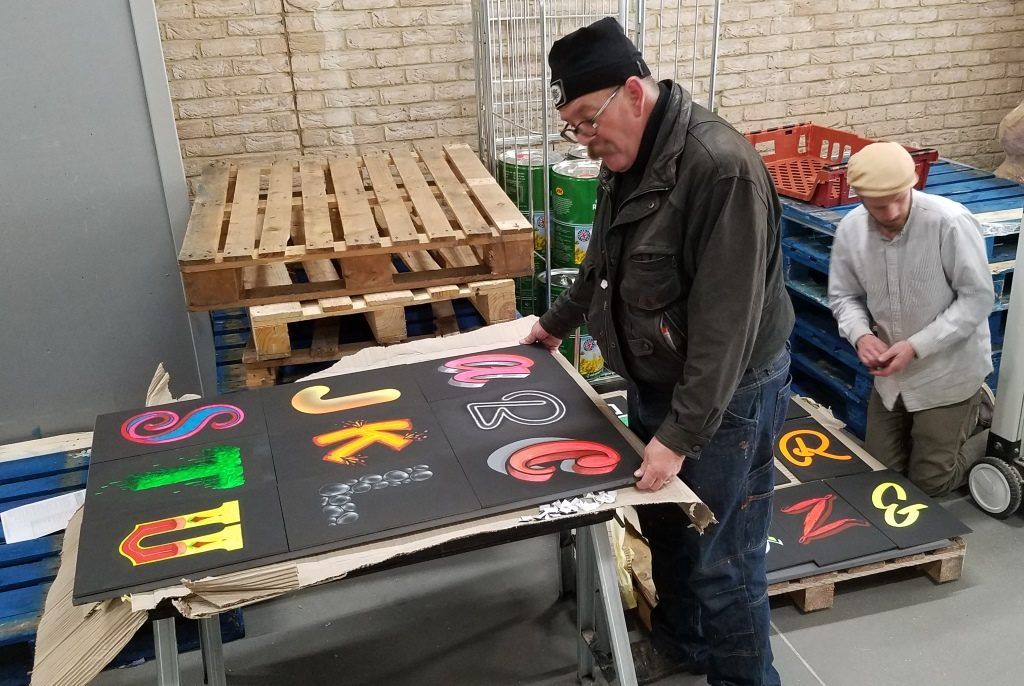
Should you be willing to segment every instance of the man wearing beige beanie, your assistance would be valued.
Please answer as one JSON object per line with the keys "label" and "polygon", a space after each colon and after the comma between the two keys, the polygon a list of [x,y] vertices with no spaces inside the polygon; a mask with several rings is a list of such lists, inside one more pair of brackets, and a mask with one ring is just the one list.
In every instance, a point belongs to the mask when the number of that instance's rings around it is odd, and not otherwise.
{"label": "man wearing beige beanie", "polygon": [[914,190],[917,179],[913,158],[898,142],[871,143],[849,159],[847,174],[849,185],[861,197],[862,205],[849,212],[839,224],[832,249],[829,279],[829,301],[841,333],[856,349],[860,360],[875,378],[867,415],[866,447],[876,458],[894,470],[904,473],[930,495],[941,495],[963,485],[971,465],[960,449],[976,425],[984,378],[992,371],[990,336],[986,320],[994,304],[994,290],[979,225],[967,208],[949,199]]}

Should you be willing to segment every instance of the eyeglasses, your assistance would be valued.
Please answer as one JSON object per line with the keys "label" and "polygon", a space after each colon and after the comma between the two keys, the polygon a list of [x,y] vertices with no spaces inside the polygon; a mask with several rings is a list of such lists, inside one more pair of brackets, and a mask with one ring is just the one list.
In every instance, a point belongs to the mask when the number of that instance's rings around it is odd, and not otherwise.
{"label": "eyeglasses", "polygon": [[570,142],[577,143],[580,135],[587,137],[591,137],[597,134],[597,125],[598,118],[602,115],[621,88],[619,85],[604,102],[593,117],[588,121],[584,121],[574,125],[567,122],[561,133],[561,137]]}

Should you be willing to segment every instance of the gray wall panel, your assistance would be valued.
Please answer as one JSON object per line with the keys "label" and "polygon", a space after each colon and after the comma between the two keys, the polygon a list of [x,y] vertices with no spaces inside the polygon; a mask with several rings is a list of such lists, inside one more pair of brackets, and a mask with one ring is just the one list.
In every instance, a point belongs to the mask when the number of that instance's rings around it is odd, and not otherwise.
{"label": "gray wall panel", "polygon": [[[129,2],[80,3],[37,0],[30,3],[4,3],[0,11],[0,242],[0,443],[91,428],[95,414],[141,405],[154,368],[161,361],[171,374],[174,393],[201,392],[192,328],[204,326],[204,319],[187,315],[175,259],[175,239],[181,222],[184,181],[167,161],[167,135],[177,144],[168,110],[151,115]],[[157,36],[154,22],[151,36],[139,34],[142,42]],[[158,159],[157,146],[163,144],[164,164]]]}

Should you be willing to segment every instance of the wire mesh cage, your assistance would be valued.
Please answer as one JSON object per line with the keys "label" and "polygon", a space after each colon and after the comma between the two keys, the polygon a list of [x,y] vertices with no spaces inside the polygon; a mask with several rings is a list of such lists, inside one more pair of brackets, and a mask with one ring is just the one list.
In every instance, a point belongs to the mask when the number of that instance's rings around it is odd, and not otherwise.
{"label": "wire mesh cage", "polygon": [[536,295],[549,306],[551,301],[551,227],[550,176],[552,165],[569,156],[586,157],[585,152],[560,138],[561,122],[551,100],[546,56],[554,40],[603,17],[615,17],[642,52],[655,78],[681,81],[695,96],[713,97],[720,0],[499,0],[473,0],[473,13],[478,113],[478,148],[480,157],[535,227],[536,270],[545,273],[545,290]]}

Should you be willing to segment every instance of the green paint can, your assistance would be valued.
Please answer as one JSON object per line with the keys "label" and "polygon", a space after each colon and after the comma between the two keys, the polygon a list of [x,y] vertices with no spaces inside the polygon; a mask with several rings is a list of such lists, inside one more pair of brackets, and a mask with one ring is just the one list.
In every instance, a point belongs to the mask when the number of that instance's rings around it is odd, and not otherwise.
{"label": "green paint can", "polygon": [[541,313],[542,300],[547,294],[541,293],[537,280],[535,276],[524,276],[514,278],[517,310],[524,316]]}
{"label": "green paint can", "polygon": [[[544,254],[547,232],[544,201],[546,191],[544,181],[543,150],[536,148],[513,148],[505,151],[499,156],[497,167],[498,181],[505,192],[532,224],[535,232],[534,250]],[[549,166],[563,161],[565,155],[549,150],[548,157]]]}
{"label": "green paint can", "polygon": [[586,144],[578,144],[569,148],[565,156],[569,159],[577,159],[588,160],[590,159]]}
{"label": "green paint can", "polygon": [[557,221],[552,221],[552,262],[555,267],[560,268],[578,267],[584,259],[592,234],[592,225],[579,225],[567,224]]}
{"label": "green paint can", "polygon": [[[585,324],[564,338],[559,348],[560,353],[569,360],[584,378],[592,378],[600,374],[604,369],[604,360],[596,341],[588,332]],[[570,287],[578,275],[579,270],[575,268],[562,268],[550,270],[552,302],[562,293]],[[542,273],[538,275],[539,292],[538,296],[539,302],[546,303],[546,274]]]}
{"label": "green paint can", "polygon": [[598,182],[601,164],[593,160],[569,159],[553,165],[550,176],[551,182],[551,215],[553,220],[565,224],[592,225],[594,220]]}

